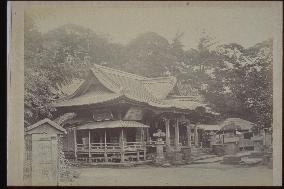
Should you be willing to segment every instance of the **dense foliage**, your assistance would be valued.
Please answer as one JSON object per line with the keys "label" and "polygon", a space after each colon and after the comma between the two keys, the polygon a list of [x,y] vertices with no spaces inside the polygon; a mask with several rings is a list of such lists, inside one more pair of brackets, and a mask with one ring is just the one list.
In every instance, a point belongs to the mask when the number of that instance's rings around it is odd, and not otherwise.
{"label": "dense foliage", "polygon": [[207,102],[217,111],[226,117],[231,116],[243,118],[267,127],[271,126],[272,120],[272,40],[267,40],[247,49],[238,44],[230,44],[216,45],[213,39],[206,34],[201,38],[197,49],[184,50],[181,40],[183,34],[178,32],[171,42],[156,33],[151,32],[140,34],[126,45],[112,43],[108,38],[98,35],[91,30],[75,25],[66,25],[59,27],[44,34],[40,33],[29,16],[25,14],[25,124],[31,124],[44,117],[51,117],[54,110],[49,105],[54,99],[60,96],[60,86],[69,82],[75,78],[84,78],[87,70],[93,63],[100,64],[138,74],[151,77],[172,75],[177,76],[179,89],[182,95],[190,95],[198,92],[203,94]]}

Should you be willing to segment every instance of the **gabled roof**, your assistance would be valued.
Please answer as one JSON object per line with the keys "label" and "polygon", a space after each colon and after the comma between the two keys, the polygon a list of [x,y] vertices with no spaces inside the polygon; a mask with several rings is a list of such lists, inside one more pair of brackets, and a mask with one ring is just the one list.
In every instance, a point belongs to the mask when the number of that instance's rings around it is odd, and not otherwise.
{"label": "gabled roof", "polygon": [[[172,98],[169,94],[172,91],[176,84],[176,78],[172,76],[166,77],[149,78],[125,72],[107,67],[95,64],[93,68],[90,71],[88,78],[82,83],[74,93],[54,103],[55,108],[56,107],[78,106],[83,105],[103,103],[113,101],[121,98],[125,98],[140,103],[144,103],[151,106],[161,108],[167,108],[190,109],[192,110],[199,106],[204,106],[206,105],[191,99],[186,99],[180,96]],[[95,90],[90,90],[92,85],[96,85]]]}
{"label": "gabled roof", "polygon": [[37,123],[34,124],[30,126],[25,129],[25,132],[32,130],[44,124],[45,123],[47,123],[58,130],[63,132],[66,133],[66,130],[55,122],[47,118],[46,118],[42,120],[37,122]]}

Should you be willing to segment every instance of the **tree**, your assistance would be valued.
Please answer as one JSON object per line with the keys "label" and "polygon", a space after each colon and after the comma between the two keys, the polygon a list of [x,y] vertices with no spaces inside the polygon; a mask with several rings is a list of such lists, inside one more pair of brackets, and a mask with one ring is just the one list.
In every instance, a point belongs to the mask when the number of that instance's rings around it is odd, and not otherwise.
{"label": "tree", "polygon": [[51,94],[48,91],[48,86],[50,85],[49,80],[46,73],[38,66],[41,61],[43,56],[42,51],[43,53],[42,42],[42,35],[37,29],[32,19],[29,15],[25,15],[24,38],[24,56],[25,68],[24,72],[25,78],[24,109],[25,107],[24,116],[26,125],[34,123],[38,119],[42,116],[46,116],[50,117],[51,115],[49,109],[46,105],[50,102],[50,98]]}
{"label": "tree", "polygon": [[[57,28],[43,35],[38,31],[32,19],[29,15],[25,15],[25,34],[24,39],[25,47],[25,51],[24,55],[25,59],[25,121],[27,124],[31,124],[45,117],[52,117],[52,113],[55,109],[50,106],[50,105],[55,98],[61,95],[59,89],[61,85],[70,83],[75,78],[84,78],[88,69],[91,67],[91,63],[95,60],[105,61],[109,56],[99,52],[109,52],[105,47],[107,43],[106,39],[96,36],[94,33],[87,29],[73,25],[68,25]],[[95,51],[96,53],[91,53]]]}
{"label": "tree", "polygon": [[170,53],[170,45],[168,41],[163,37],[153,32],[144,33],[139,35],[134,39],[126,46],[128,54],[128,59],[125,65],[125,70],[134,73],[145,76],[152,77],[161,76],[168,71],[173,70],[175,66],[174,56]]}
{"label": "tree", "polygon": [[91,30],[80,26],[70,24],[62,26],[43,34],[38,31],[30,15],[25,15],[24,40],[25,44],[25,124],[31,124],[45,117],[51,117],[54,110],[49,104],[56,98],[61,97],[60,86],[70,82],[74,79],[81,79],[85,77],[88,69],[95,63],[100,64],[144,76],[153,77],[172,75],[177,77],[179,93],[183,95],[195,95],[199,93],[203,94],[208,104],[225,117],[232,116],[240,117],[257,123],[262,127],[270,126],[272,121],[272,40],[265,41],[247,49],[236,43],[226,44],[216,46],[216,40],[204,32],[199,42],[197,49],[184,50],[182,42],[183,33],[177,32],[171,42],[154,32],[148,32],[139,35],[128,44],[124,45],[109,42],[108,38],[98,35]]}
{"label": "tree", "polygon": [[261,127],[267,127],[271,126],[272,120],[272,45],[272,41],[270,40],[256,45],[253,47],[246,49],[237,44],[229,44],[220,46],[216,49],[216,53],[220,56],[218,66],[215,66],[214,75],[214,79],[209,84],[209,88],[205,95],[207,100],[212,104],[225,116],[238,116],[256,123]]}

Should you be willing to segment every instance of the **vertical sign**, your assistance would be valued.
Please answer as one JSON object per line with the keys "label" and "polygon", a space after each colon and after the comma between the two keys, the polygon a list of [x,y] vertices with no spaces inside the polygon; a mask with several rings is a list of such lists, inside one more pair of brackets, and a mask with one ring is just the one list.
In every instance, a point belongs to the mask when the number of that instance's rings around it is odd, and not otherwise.
{"label": "vertical sign", "polygon": [[58,172],[57,168],[58,160],[57,137],[48,136],[43,134],[33,134],[32,137],[32,185],[41,186],[48,186],[46,185],[56,186],[58,181]]}

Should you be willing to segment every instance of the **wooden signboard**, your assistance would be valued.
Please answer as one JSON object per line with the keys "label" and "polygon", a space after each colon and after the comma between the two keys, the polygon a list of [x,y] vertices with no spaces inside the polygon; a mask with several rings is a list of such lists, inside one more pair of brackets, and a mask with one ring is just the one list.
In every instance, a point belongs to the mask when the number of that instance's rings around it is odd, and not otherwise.
{"label": "wooden signboard", "polygon": [[93,120],[96,121],[97,121],[112,120],[113,118],[113,116],[111,112],[105,111],[107,112],[103,112],[97,113],[98,112],[93,113]]}
{"label": "wooden signboard", "polygon": [[131,120],[135,121],[142,120],[143,116],[143,109],[136,107],[131,107],[127,112],[124,117],[124,120]]}
{"label": "wooden signboard", "polygon": [[57,168],[58,160],[57,140],[56,136],[50,136],[43,134],[33,134],[32,137],[32,185],[37,186],[42,186],[51,185],[56,186],[58,183],[58,172]]}

